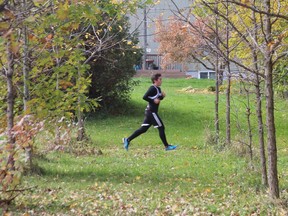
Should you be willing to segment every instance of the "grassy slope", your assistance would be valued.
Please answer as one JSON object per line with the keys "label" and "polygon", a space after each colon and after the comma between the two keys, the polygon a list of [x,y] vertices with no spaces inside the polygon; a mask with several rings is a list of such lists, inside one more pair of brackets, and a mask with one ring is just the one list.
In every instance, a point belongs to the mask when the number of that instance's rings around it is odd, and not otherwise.
{"label": "grassy slope", "polygon": [[[110,117],[100,116],[88,119],[87,124],[87,131],[94,143],[103,153],[102,155],[76,157],[65,153],[50,153],[38,161],[44,173],[40,176],[34,175],[25,177],[24,181],[29,186],[33,185],[38,186],[17,199],[18,212],[30,211],[37,215],[44,211],[47,215],[53,214],[66,215],[148,215],[249,215],[253,213],[279,215],[285,214],[284,206],[280,204],[272,205],[265,192],[261,187],[261,178],[258,166],[259,162],[254,162],[256,170],[250,169],[246,157],[238,157],[229,150],[218,152],[213,147],[204,145],[206,126],[213,129],[214,107],[214,94],[189,94],[178,91],[189,86],[196,88],[205,88],[213,83],[208,80],[165,79],[162,88],[168,95],[161,104],[160,115],[165,123],[168,141],[179,146],[178,151],[165,152],[158,136],[158,131],[152,128],[147,132],[133,141],[128,152],[124,151],[121,141],[122,137],[130,135],[141,124],[146,103],[141,99],[150,84],[148,79],[143,78],[133,93],[131,103],[127,108],[127,115]],[[279,102],[278,106],[281,113],[277,112],[277,119],[279,139],[279,170],[282,202],[287,202],[288,175],[287,170],[288,161],[287,156],[287,116],[284,109],[285,104]],[[221,100],[222,108],[225,101],[224,96]],[[219,115],[225,119],[224,111]]]}

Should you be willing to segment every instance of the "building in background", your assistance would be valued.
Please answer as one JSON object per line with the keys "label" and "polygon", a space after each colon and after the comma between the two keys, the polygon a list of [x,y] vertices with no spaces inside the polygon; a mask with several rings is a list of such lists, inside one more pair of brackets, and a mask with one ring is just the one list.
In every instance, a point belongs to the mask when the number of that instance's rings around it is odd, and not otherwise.
{"label": "building in background", "polygon": [[[152,6],[152,5],[142,9],[138,9],[137,14],[130,17],[131,29],[137,30],[139,33],[139,45],[144,51],[142,65],[137,65],[135,68],[139,71],[159,70],[163,70],[167,72],[173,73],[178,76],[190,76],[194,78],[203,79],[215,79],[215,71],[208,70],[208,69],[198,62],[182,63],[177,63],[169,65],[165,70],[161,66],[162,60],[162,56],[158,51],[159,43],[155,42],[156,28],[156,21],[160,16],[163,23],[167,24],[176,13],[179,8],[185,15],[185,10],[188,12],[191,0],[174,0],[175,4],[177,4],[177,9],[171,0],[159,0],[157,4]],[[231,68],[232,77],[238,77],[240,72],[238,68],[234,64],[230,64]],[[224,79],[226,79],[226,73],[224,70]]]}
{"label": "building in background", "polygon": [[[158,51],[159,44],[155,41],[156,27],[156,20],[161,16],[164,24],[168,23],[176,9],[175,5],[169,0],[160,0],[158,4],[141,9],[138,9],[137,13],[130,18],[131,25],[131,29],[137,29],[139,33],[139,45],[143,50],[143,60],[142,65],[138,65],[136,68],[139,70],[164,70],[161,68],[162,58],[161,54]],[[185,64],[186,67],[181,63],[172,64],[165,68],[165,71],[180,73],[197,78],[215,78],[215,72],[207,70],[204,66],[196,62],[194,63]],[[189,9],[189,0],[175,0],[177,7],[184,11]]]}

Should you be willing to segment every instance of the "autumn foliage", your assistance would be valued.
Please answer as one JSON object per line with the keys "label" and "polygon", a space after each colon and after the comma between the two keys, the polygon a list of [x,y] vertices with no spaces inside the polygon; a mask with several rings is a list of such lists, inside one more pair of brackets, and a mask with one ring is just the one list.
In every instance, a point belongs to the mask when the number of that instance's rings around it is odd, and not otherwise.
{"label": "autumn foliage", "polygon": [[12,129],[12,135],[14,139],[14,143],[10,143],[5,140],[5,134],[0,135],[1,140],[0,157],[0,190],[3,195],[0,201],[0,205],[5,209],[10,203],[13,199],[17,197],[22,190],[18,189],[22,174],[27,164],[31,163],[32,159],[33,144],[33,140],[40,130],[42,130],[44,125],[43,122],[37,123],[36,119],[31,115],[26,115],[21,118],[18,122]]}
{"label": "autumn foliage", "polygon": [[163,54],[163,61],[162,65],[164,68],[168,65],[175,62],[191,62],[195,60],[195,58],[207,56],[208,48],[207,39],[213,39],[213,33],[206,23],[210,22],[209,18],[203,19],[197,19],[192,23],[185,23],[176,19],[177,18],[171,18],[169,22],[165,25],[162,19],[158,19],[156,24],[157,30],[156,37],[156,41],[160,43],[159,49],[159,53]]}

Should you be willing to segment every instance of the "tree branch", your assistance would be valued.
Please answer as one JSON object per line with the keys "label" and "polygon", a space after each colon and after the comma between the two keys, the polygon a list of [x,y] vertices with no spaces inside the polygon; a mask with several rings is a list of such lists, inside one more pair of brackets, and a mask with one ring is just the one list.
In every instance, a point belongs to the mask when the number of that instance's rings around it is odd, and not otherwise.
{"label": "tree branch", "polygon": [[233,0],[225,0],[225,2],[227,2],[238,5],[239,6],[249,9],[257,13],[262,14],[268,15],[268,16],[277,18],[281,18],[287,20],[288,20],[288,16],[283,15],[278,13],[279,14],[269,12],[269,13],[265,11],[259,9],[253,6],[249,6],[248,4],[244,4],[244,3]]}

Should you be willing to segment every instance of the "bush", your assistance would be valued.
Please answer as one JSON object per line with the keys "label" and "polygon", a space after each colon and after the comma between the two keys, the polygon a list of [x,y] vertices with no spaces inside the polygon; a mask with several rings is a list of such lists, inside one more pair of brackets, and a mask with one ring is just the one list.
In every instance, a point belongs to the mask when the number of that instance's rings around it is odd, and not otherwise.
{"label": "bush", "polygon": [[126,102],[130,100],[130,93],[133,86],[137,84],[132,79],[136,72],[134,69],[134,65],[139,65],[141,61],[142,51],[141,49],[137,48],[136,44],[138,43],[137,34],[130,36],[129,30],[130,26],[126,18],[122,18],[124,19],[115,24],[124,27],[122,32],[117,33],[118,37],[111,40],[111,48],[102,51],[100,57],[95,58],[90,64],[91,86],[89,92],[89,98],[101,98],[100,104],[106,111],[113,112],[119,112]]}
{"label": "bush", "polygon": [[219,88],[219,92],[225,92],[227,88],[227,85],[221,85]]}
{"label": "bush", "polygon": [[210,86],[206,89],[210,92],[215,92],[216,91],[216,87],[214,86]]}

